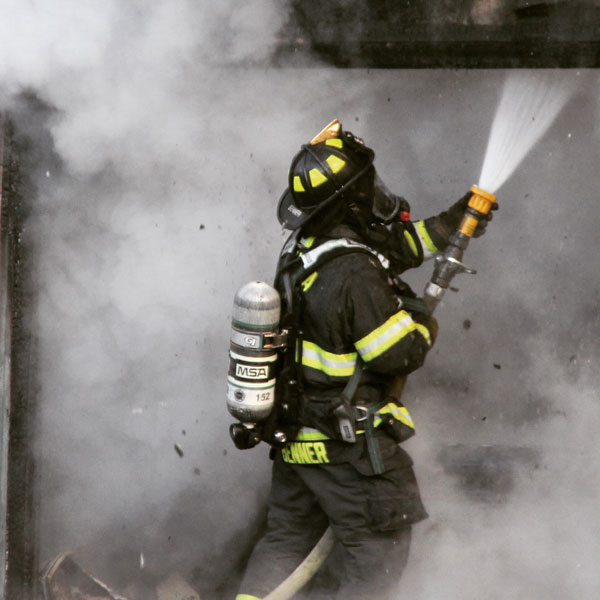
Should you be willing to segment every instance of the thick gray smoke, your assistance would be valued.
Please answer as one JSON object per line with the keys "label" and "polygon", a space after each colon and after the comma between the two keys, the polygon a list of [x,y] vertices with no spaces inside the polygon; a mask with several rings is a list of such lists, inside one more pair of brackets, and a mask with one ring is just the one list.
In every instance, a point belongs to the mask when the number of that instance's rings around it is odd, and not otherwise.
{"label": "thick gray smoke", "polygon": [[[32,326],[38,341],[39,427],[36,439],[40,496],[39,523],[41,560],[67,549],[95,558],[128,546],[127,578],[143,568],[160,576],[177,569],[209,587],[223,581],[236,556],[223,557],[235,539],[248,542],[268,487],[267,448],[238,453],[229,441],[225,394],[230,308],[235,289],[252,278],[270,279],[282,237],[273,209],[286,183],[288,162],[300,146],[335,116],[374,147],[381,178],[410,201],[417,219],[441,211],[477,182],[504,72],[376,71],[268,67],[268,57],[287,15],[281,4],[260,0],[237,4],[81,2],[62,1],[51,4],[9,2],[0,35],[10,52],[0,56],[1,97],[28,135],[52,142],[38,165],[37,195],[23,236],[34,252],[31,277],[36,291]],[[499,193],[500,209],[484,238],[473,242],[465,259],[480,271],[476,277],[461,276],[438,310],[441,334],[425,368],[411,379],[406,398],[420,431],[407,447],[414,457],[431,519],[419,526],[402,590],[416,599],[542,597],[557,599],[591,597],[598,588],[598,452],[593,440],[598,422],[598,287],[593,258],[597,251],[598,81],[595,73],[572,73],[577,94]],[[448,464],[458,446],[506,448],[494,477],[508,481],[498,500],[473,496]],[[17,94],[27,89],[52,107],[42,132],[34,130]],[[428,265],[409,277],[419,292],[432,270]]]}

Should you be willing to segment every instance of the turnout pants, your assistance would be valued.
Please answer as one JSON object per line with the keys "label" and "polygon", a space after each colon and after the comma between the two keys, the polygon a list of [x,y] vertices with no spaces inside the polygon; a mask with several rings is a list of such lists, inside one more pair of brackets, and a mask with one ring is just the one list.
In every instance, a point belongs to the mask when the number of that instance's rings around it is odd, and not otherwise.
{"label": "turnout pants", "polygon": [[[410,542],[411,525],[427,516],[420,499],[410,457],[390,439],[377,436],[384,457],[385,473],[373,476],[363,439],[353,447],[346,461],[341,453],[334,459],[336,447],[324,454],[331,461],[318,464],[296,464],[284,461],[294,456],[289,452],[276,451],[269,500],[267,530],[250,557],[237,599],[242,600],[262,598],[279,585],[307,556],[329,525],[339,542],[327,566],[328,577],[315,578],[314,585],[322,580],[323,586],[312,585],[309,597],[345,600],[374,599],[383,600],[396,586],[407,561]],[[339,449],[349,447],[341,442],[329,442]]]}

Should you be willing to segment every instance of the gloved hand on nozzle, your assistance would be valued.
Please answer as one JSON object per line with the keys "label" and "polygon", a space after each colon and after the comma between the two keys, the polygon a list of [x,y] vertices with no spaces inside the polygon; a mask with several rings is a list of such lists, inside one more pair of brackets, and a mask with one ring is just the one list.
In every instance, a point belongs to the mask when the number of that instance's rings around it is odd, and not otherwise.
{"label": "gloved hand on nozzle", "polygon": [[[473,193],[469,191],[449,208],[445,213],[443,213],[446,224],[449,225],[454,231],[458,228],[466,211],[468,203]],[[498,210],[498,203],[494,202],[489,213],[481,218],[474,232],[473,237],[477,238],[481,236],[485,233],[488,222],[492,221],[493,215],[492,211]]]}

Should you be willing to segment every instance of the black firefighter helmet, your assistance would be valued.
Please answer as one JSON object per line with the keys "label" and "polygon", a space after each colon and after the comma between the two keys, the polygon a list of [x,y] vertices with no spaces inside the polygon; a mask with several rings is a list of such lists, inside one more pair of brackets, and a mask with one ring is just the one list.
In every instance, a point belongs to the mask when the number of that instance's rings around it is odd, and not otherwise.
{"label": "black firefighter helmet", "polygon": [[324,216],[336,205],[342,194],[372,169],[375,153],[350,132],[343,131],[339,121],[334,120],[307,144],[303,145],[292,161],[289,172],[288,187],[280,198],[277,212],[280,223],[289,229],[296,229],[318,216]]}

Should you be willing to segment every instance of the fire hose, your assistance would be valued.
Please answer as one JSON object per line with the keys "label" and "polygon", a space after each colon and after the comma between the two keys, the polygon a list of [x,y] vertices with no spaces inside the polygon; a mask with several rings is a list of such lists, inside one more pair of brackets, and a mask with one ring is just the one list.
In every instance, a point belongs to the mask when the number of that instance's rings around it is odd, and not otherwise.
{"label": "fire hose", "polygon": [[266,596],[263,600],[288,600],[294,596],[312,577],[321,566],[332,551],[336,541],[331,527],[329,527],[306,558],[281,584]]}
{"label": "fire hose", "polygon": [[[457,230],[452,236],[445,251],[436,256],[434,272],[424,291],[424,301],[431,314],[435,310],[454,276],[459,273],[475,274],[476,271],[465,266],[462,262],[463,255],[480,221],[489,213],[496,201],[496,197],[492,194],[473,185],[470,190],[473,194],[469,200],[465,214]],[[289,600],[308,582],[321,566],[332,551],[336,541],[330,526],[303,562],[274,590],[262,600]]]}

